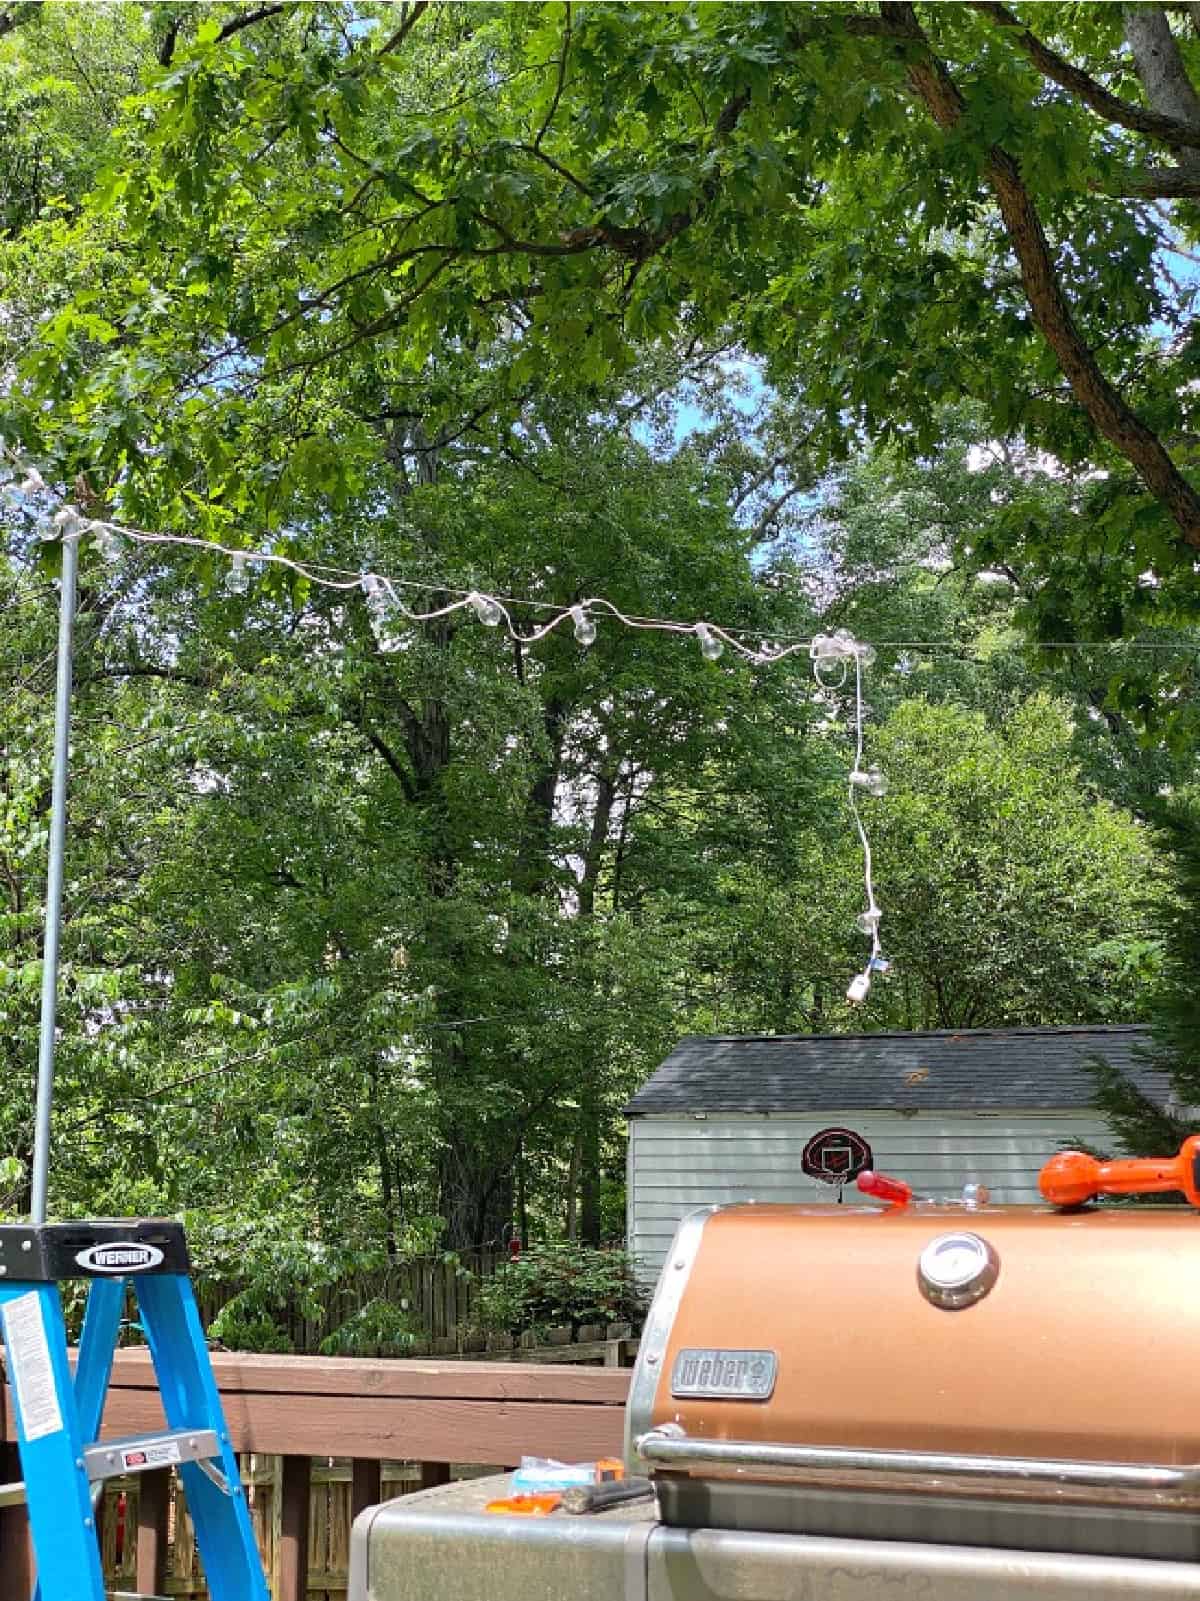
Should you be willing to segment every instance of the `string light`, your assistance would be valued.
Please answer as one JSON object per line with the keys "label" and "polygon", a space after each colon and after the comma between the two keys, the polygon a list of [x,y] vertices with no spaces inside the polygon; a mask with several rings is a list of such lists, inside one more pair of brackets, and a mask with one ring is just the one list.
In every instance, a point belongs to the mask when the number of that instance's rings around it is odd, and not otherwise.
{"label": "string light", "polygon": [[493,627],[498,626],[504,615],[501,606],[493,599],[477,591],[471,591],[467,598],[478,619],[484,626]]}
{"label": "string light", "polygon": [[[609,616],[628,628],[695,636],[704,660],[715,664],[729,647],[737,657],[756,665],[775,664],[802,653],[809,655],[816,684],[828,692],[845,687],[853,666],[855,709],[855,757],[848,779],[848,801],[862,847],[866,909],[855,919],[858,930],[870,939],[870,952],[864,969],[853,977],[846,991],[847,1002],[857,1006],[868,999],[873,977],[890,971],[878,937],[882,913],[874,896],[872,848],[856,799],[860,791],[877,798],[886,794],[887,779],[877,766],[863,767],[864,712],[862,674],[876,659],[876,648],[844,629],[782,644],[761,637],[756,645],[746,643],[737,633],[707,621],[685,622],[629,615],[604,597],[590,597],[560,610],[543,602],[498,597],[476,589],[466,590],[300,561],[273,551],[250,551],[191,536],[152,532],[101,519],[84,519],[74,506],[64,502],[39,528],[40,538],[64,540],[90,536],[105,562],[118,561],[126,544],[188,547],[228,557],[227,591],[240,596],[249,590],[251,563],[257,568],[272,564],[294,571],[313,584],[341,592],[361,591],[380,646],[391,642],[385,626],[396,616],[411,622],[429,622],[469,608],[482,625],[494,628],[503,625],[509,637],[522,647],[538,643],[569,620],[577,643],[586,648],[595,642],[598,630],[593,611]],[[21,466],[26,476],[4,492],[27,500],[43,498],[50,493],[38,468]],[[514,624],[509,606],[547,607],[555,613],[544,624],[523,631]],[[414,610],[400,598],[397,587],[454,597],[430,610]],[[17,462],[17,453],[0,443],[0,453]]]}
{"label": "string light", "polygon": [[241,553],[234,553],[231,559],[225,587],[230,594],[237,595],[245,594],[249,587],[250,577],[247,566],[247,558]]}
{"label": "string light", "polygon": [[574,605],[569,608],[569,613],[574,625],[574,635],[577,642],[584,647],[590,646],[595,640],[597,635],[597,628],[594,621],[582,605]]}
{"label": "string light", "polygon": [[713,662],[719,660],[724,651],[724,643],[714,632],[708,624],[701,622],[695,625],[695,632],[700,642],[701,654],[707,660]]}
{"label": "string light", "polygon": [[852,784],[874,797],[882,797],[887,792],[887,778],[876,764],[863,771],[855,771],[849,776]]}

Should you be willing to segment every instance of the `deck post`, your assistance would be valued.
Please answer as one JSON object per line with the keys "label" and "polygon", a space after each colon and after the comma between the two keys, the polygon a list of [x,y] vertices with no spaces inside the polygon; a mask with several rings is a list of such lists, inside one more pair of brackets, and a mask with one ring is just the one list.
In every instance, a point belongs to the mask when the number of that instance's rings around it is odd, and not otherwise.
{"label": "deck post", "polygon": [[418,1462],[419,1489],[426,1489],[448,1484],[450,1480],[450,1465],[444,1462],[430,1461]]}
{"label": "deck post", "polygon": [[382,1461],[356,1458],[351,1463],[351,1520],[355,1518],[368,1507],[378,1504],[382,1497]]}
{"label": "deck post", "polygon": [[[13,1601],[24,1601],[31,1595],[33,1586],[33,1564],[26,1512],[23,1505],[0,1509],[0,1595]],[[22,1473],[17,1447],[0,1439],[0,1482],[6,1483],[21,1479]],[[3,1407],[3,1393],[0,1389],[0,1413]]]}
{"label": "deck post", "polygon": [[310,1507],[311,1460],[308,1456],[283,1455],[279,1491],[281,1501],[277,1555],[277,1576],[274,1591],[275,1601],[307,1601]]}
{"label": "deck post", "polygon": [[138,1505],[136,1535],[136,1584],[139,1591],[157,1595],[165,1592],[168,1545],[168,1521],[172,1483],[171,1469],[165,1469],[145,1473],[138,1479]]}

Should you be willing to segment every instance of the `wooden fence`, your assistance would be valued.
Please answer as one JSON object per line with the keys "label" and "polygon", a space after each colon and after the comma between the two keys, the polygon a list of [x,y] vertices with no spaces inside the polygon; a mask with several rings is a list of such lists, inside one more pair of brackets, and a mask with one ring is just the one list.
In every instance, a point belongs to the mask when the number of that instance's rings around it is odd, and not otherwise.
{"label": "wooden fence", "polygon": [[[247,1457],[254,1518],[276,1601],[344,1601],[349,1526],[356,1512],[394,1490],[439,1484],[466,1465],[510,1467],[526,1453],[580,1461],[621,1452],[628,1371],[619,1368],[543,1363],[283,1357],[217,1352],[212,1358],[235,1450]],[[187,1519],[176,1504],[171,1474],[154,1472],[126,1485],[123,1511],[117,1494],[111,1495],[99,1527],[114,1581],[146,1593],[202,1599]],[[127,1349],[117,1355],[102,1434],[105,1439],[149,1432],[165,1423],[147,1353]],[[30,1592],[30,1562],[22,1509],[0,1510],[0,1599],[20,1601]],[[11,1406],[5,1394],[0,1399],[0,1478],[18,1478]]]}
{"label": "wooden fence", "polygon": [[[474,1248],[451,1255],[410,1259],[377,1272],[353,1272],[305,1294],[287,1293],[270,1314],[295,1352],[317,1352],[326,1336],[347,1323],[363,1307],[378,1300],[403,1313],[415,1336],[414,1351],[420,1353],[423,1345],[432,1352],[448,1342],[451,1349],[463,1331],[477,1328],[480,1285],[508,1264],[508,1254],[489,1248]],[[242,1292],[246,1286],[197,1276],[195,1289],[203,1323],[207,1328],[219,1311]]]}

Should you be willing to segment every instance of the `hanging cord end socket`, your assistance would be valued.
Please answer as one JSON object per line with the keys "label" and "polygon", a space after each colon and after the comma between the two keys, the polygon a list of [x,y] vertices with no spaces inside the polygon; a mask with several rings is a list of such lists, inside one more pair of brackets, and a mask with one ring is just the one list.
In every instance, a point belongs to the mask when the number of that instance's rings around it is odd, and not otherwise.
{"label": "hanging cord end socket", "polygon": [[853,1005],[862,1004],[868,997],[871,986],[871,980],[869,971],[864,971],[855,975],[848,987],[846,993],[846,1000]]}

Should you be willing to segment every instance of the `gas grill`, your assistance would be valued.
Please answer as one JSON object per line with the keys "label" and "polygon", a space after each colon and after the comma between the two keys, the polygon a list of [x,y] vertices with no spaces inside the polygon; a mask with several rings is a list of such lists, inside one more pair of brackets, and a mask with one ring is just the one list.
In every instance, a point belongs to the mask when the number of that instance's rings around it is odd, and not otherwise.
{"label": "gas grill", "polygon": [[1171,1207],[1060,1210],[914,1203],[896,1206],[736,1206],[695,1213],[678,1228],[643,1335],[627,1408],[627,1470],[651,1481],[652,1495],[588,1515],[509,1519],[482,1513],[496,1479],[405,1498],[364,1515],[357,1524],[351,1601],[882,1601],[1030,1601],[1036,1597],[1200,1598],[1200,1217]]}

